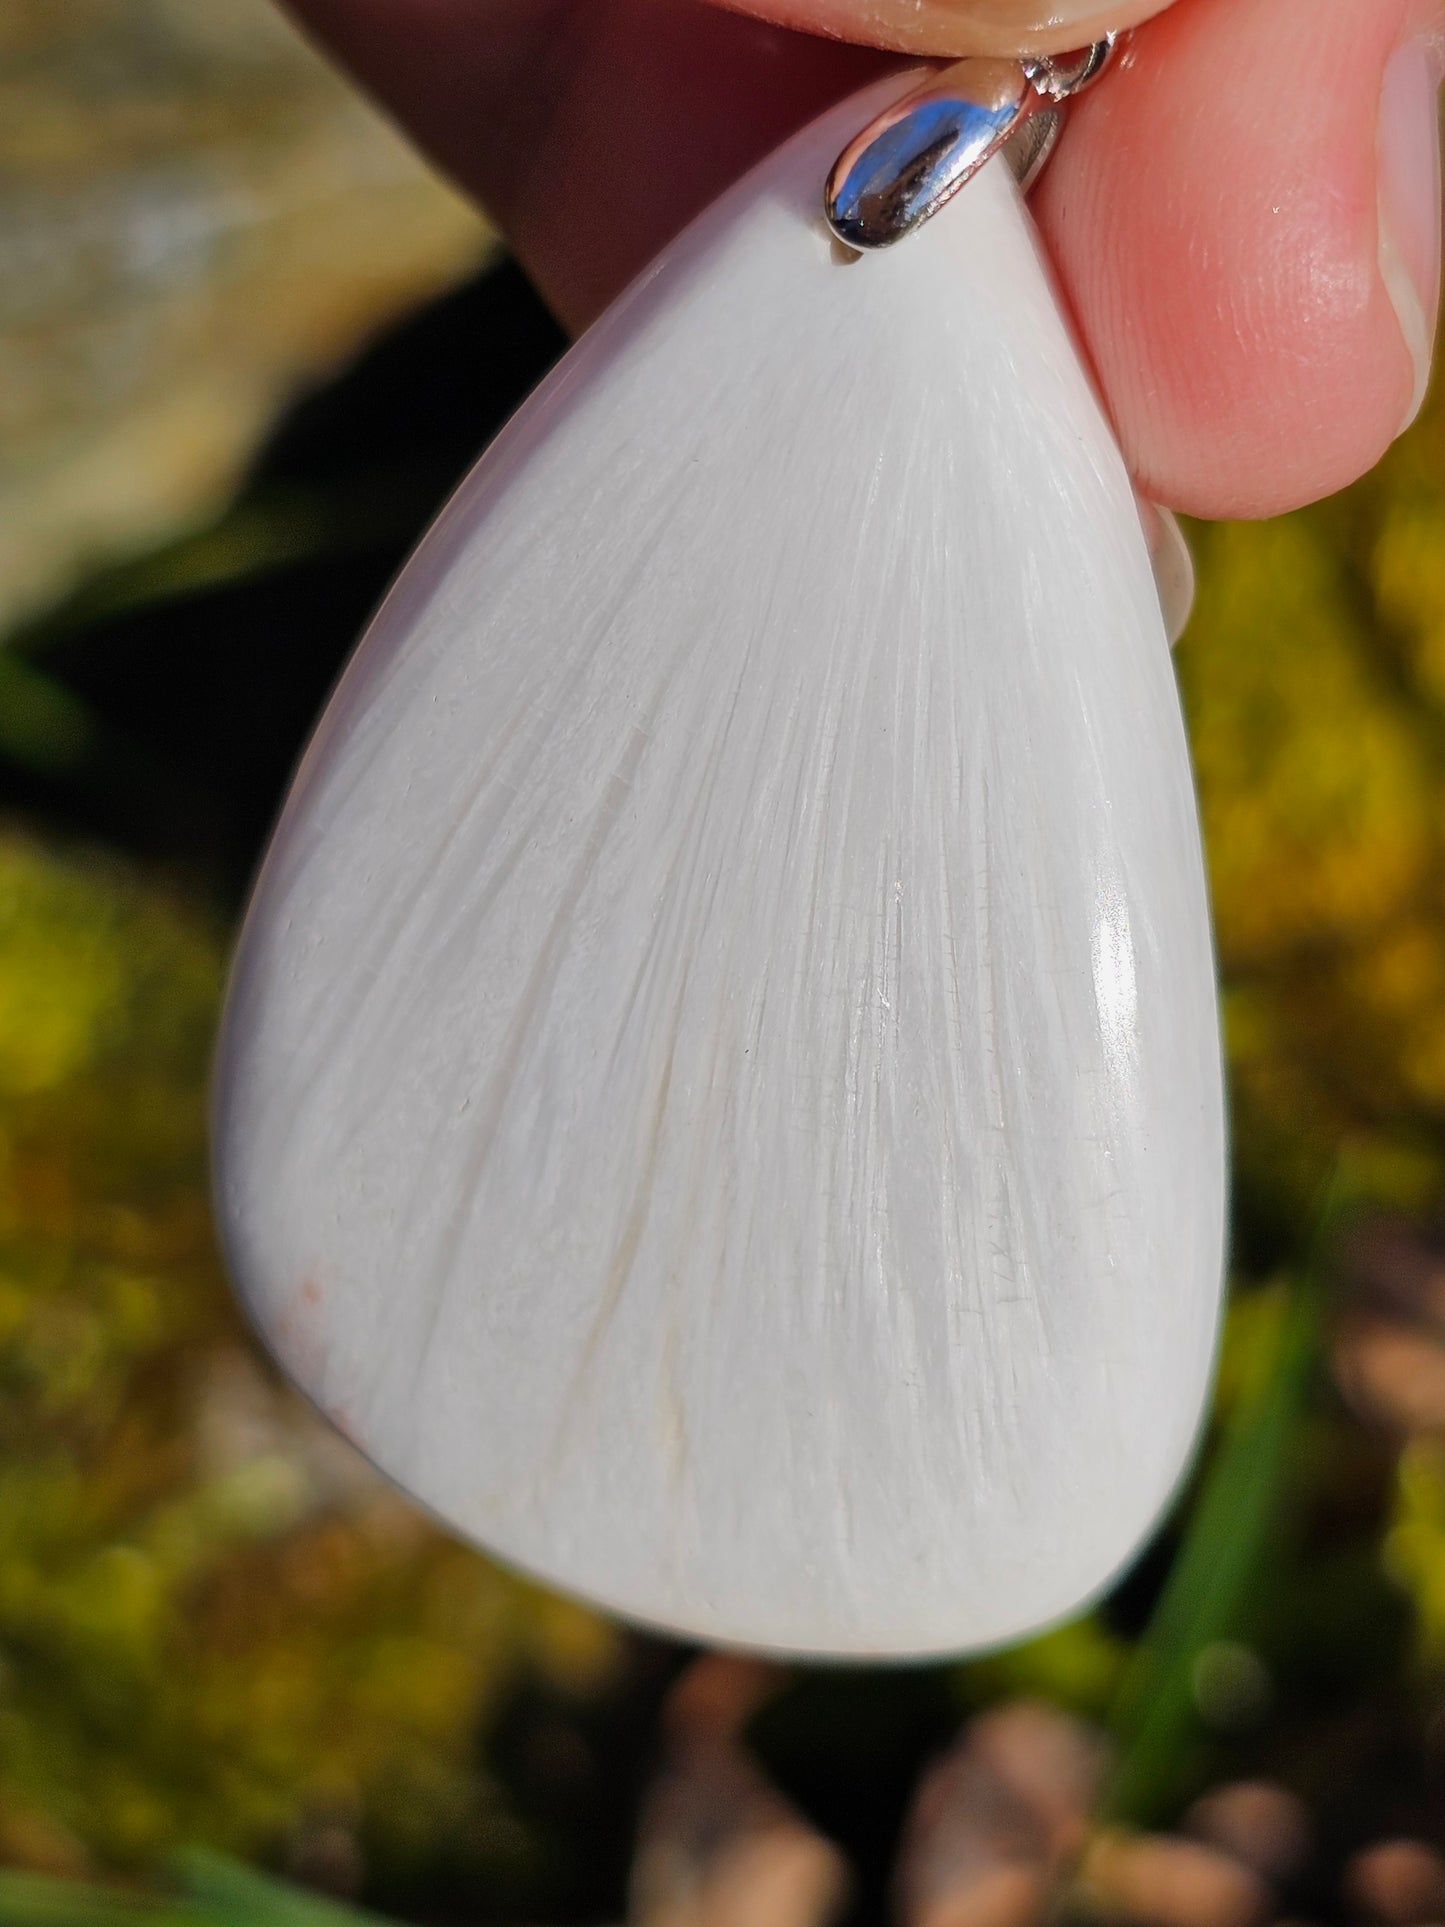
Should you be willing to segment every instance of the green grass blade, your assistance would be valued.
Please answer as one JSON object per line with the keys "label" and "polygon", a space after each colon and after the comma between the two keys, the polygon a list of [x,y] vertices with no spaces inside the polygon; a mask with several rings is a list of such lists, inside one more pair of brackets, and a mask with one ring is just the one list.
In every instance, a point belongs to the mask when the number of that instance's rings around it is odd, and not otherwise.
{"label": "green grass blade", "polygon": [[1239,1636],[1263,1577],[1282,1504],[1288,1493],[1315,1360],[1325,1276],[1348,1205],[1342,1180],[1335,1178],[1320,1214],[1311,1252],[1299,1279],[1290,1285],[1268,1359],[1261,1362],[1254,1386],[1230,1418],[1190,1516],[1187,1532],[1158,1604],[1120,1684],[1108,1721],[1121,1746],[1118,1764],[1106,1794],[1105,1813],[1110,1820],[1139,1824],[1158,1820],[1176,1801],[1200,1727],[1195,1691],[1199,1661],[1209,1648]]}
{"label": "green grass blade", "polygon": [[392,1927],[383,1917],[259,1872],[251,1866],[207,1849],[187,1848],[172,1857],[168,1869],[184,1897],[210,1915],[223,1918],[234,1927]]}
{"label": "green grass blade", "polygon": [[226,1919],[173,1897],[13,1870],[0,1870],[0,1927],[229,1927]]}
{"label": "green grass blade", "polygon": [[384,1918],[268,1876],[226,1856],[197,1847],[174,1856],[169,1868],[177,1891],[159,1893],[0,1869],[0,1927],[393,1927]]}

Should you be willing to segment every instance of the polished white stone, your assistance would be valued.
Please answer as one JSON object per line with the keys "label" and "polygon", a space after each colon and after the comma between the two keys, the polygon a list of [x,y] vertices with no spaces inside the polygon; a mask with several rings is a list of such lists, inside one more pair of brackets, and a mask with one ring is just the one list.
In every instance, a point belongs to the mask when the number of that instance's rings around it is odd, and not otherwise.
{"label": "polished white stone", "polygon": [[994,164],[925,230],[886,255],[845,261],[818,217],[826,167],[895,81],[827,114],[707,213],[576,347],[466,481],[373,623],[308,753],[258,887],[235,970],[216,1099],[217,1190],[224,1242],[247,1307],[286,1368],[383,1469],[460,1531],[531,1572],[643,1620],[705,1638],[814,1653],[898,1655],[990,1645],[1070,1612],[1126,1562],[1176,1487],[1197,1430],[1215,1343],[1224,1214],[1223,1122],[1212,957],[1194,799],[1167,644],[1129,481],[1062,322],[1012,184]]}

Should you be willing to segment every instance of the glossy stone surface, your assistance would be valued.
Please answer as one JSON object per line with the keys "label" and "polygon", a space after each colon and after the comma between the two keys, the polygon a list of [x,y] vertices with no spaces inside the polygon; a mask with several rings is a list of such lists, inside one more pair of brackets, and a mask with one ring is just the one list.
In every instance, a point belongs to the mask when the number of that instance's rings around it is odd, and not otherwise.
{"label": "glossy stone surface", "polygon": [[1071,1611],[1126,1562],[1181,1477],[1198,1425],[1215,1340],[1224,1217],[1223,1124],[1212,956],[1190,771],[1166,641],[1129,482],[1067,335],[1007,171],[992,165],[932,224],[886,256],[844,260],[821,224],[818,194],[831,160],[896,80],[826,115],[712,209],[579,344],[465,483],[378,616],[309,751],[259,885],[236,966],[216,1098],[217,1194],[229,1260],[251,1313],[288,1370],[381,1466],[461,1531],[526,1569],[643,1620],[707,1638],[803,1652],[897,1656],[994,1644]]}

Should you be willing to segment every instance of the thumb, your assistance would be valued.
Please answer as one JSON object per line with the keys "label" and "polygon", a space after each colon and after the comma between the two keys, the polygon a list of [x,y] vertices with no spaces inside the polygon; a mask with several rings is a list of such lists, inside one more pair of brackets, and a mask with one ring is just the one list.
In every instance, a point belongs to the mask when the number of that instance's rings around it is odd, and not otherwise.
{"label": "thumb", "polygon": [[1268,515],[1333,492],[1370,467],[1417,410],[1428,378],[1440,273],[1440,164],[1436,95],[1444,65],[1445,0],[1187,0],[1139,38],[1106,84],[1077,104],[1057,165],[1041,184],[1034,208],[1089,348],[1133,472],[1157,501],[1202,516]]}

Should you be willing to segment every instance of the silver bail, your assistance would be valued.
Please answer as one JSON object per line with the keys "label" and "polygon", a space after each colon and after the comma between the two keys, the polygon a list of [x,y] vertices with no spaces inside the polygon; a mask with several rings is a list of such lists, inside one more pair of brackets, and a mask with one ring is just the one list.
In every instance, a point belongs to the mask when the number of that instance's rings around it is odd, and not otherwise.
{"label": "silver bail", "polygon": [[890,246],[931,218],[990,158],[1007,147],[1023,187],[1031,185],[1049,155],[1060,128],[1062,103],[1084,90],[1106,70],[1118,40],[1113,34],[1076,54],[1021,60],[971,56],[940,70],[866,126],[843,151],[828,177],[824,212],[835,237],[851,248],[866,251]]}

